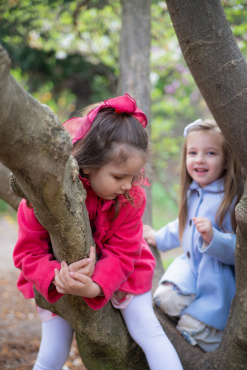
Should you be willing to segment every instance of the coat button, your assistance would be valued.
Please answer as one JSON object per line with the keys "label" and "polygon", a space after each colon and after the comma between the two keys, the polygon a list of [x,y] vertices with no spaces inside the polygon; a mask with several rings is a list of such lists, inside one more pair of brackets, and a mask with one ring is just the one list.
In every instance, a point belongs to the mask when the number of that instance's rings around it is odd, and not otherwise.
{"label": "coat button", "polygon": [[192,219],[189,220],[189,224],[191,227],[192,223]]}
{"label": "coat button", "polygon": [[190,257],[190,252],[188,250],[186,254],[189,259]]}

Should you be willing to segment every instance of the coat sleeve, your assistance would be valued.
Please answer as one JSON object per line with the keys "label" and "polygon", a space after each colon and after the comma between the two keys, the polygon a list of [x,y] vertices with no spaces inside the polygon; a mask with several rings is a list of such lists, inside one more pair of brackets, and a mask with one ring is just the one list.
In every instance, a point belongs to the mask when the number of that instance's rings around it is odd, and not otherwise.
{"label": "coat sleeve", "polygon": [[173,221],[172,221],[155,233],[155,238],[157,242],[157,248],[163,252],[180,246],[179,233],[179,220],[177,219]]}
{"label": "coat sleeve", "polygon": [[102,288],[104,295],[93,298],[83,298],[91,308],[98,309],[102,308],[111,298],[114,292],[118,290],[121,286],[128,278],[130,274],[134,271],[136,261],[139,260],[141,254],[143,238],[142,237],[143,230],[142,217],[146,203],[145,191],[141,188],[141,195],[135,205],[131,205],[130,203],[125,203],[121,208],[119,216],[123,221],[113,234],[110,239],[105,242],[103,246],[102,254],[99,260],[96,264],[94,273],[91,279],[95,282]]}
{"label": "coat sleeve", "polygon": [[[49,291],[49,287],[55,276],[54,271],[55,268],[61,269],[61,264],[57,261],[52,253],[49,234],[37,220],[32,209],[27,208],[25,200],[23,200],[20,204],[18,211],[18,220],[19,226],[18,235],[18,239],[14,249],[13,256],[15,266],[22,271],[22,282],[25,281],[32,283],[35,288],[43,295],[48,302],[52,303],[57,301],[62,295],[57,292],[55,287]],[[25,289],[23,286],[22,292],[25,296]]]}
{"label": "coat sleeve", "polygon": [[234,265],[235,263],[235,251],[236,239],[236,235],[232,233],[225,233],[222,231],[220,231],[213,227],[214,236],[211,242],[205,249],[201,246],[203,246],[203,239],[200,235],[200,245],[199,249],[201,253],[207,254],[215,258],[222,263],[230,265]]}

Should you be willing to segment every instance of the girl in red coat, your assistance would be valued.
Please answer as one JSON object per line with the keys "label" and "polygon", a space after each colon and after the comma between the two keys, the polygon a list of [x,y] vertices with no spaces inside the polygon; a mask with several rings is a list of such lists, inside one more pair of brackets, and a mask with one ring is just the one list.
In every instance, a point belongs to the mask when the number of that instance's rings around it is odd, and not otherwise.
{"label": "girl in red coat", "polygon": [[[166,369],[175,370],[183,369],[175,350],[162,329],[154,313],[152,306],[151,290],[155,261],[153,256],[142,236],[142,217],[146,202],[145,192],[140,185],[142,181],[142,169],[148,157],[148,138],[144,129],[147,124],[147,119],[144,113],[137,107],[134,99],[126,95],[107,100],[89,109],[83,118],[76,117],[65,122],[64,126],[72,137],[74,146],[72,152],[79,165],[81,180],[87,192],[86,205],[88,212],[93,236],[96,244],[97,262],[94,269],[94,251],[92,247],[89,259],[76,262],[68,266],[65,262],[59,263],[52,254],[51,244],[48,232],[43,228],[35,217],[33,209],[27,207],[25,201],[21,202],[18,212],[19,232],[18,239],[14,252],[14,263],[21,271],[18,283],[18,288],[26,298],[33,298],[33,286],[51,303],[55,302],[64,294],[80,295],[92,309],[101,309],[110,299],[115,308],[120,309],[131,336],[142,347],[151,369],[157,370]],[[71,325],[62,318],[42,308],[38,308],[42,323],[42,341],[34,370],[52,370],[61,369],[69,354],[73,332]]]}

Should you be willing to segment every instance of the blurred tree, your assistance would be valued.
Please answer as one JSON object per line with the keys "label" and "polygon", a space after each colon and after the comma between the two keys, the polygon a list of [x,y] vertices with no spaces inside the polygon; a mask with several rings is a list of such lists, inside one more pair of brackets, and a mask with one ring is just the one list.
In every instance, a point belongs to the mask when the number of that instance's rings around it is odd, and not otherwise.
{"label": "blurred tree", "polygon": [[[122,0],[122,24],[120,42],[119,64],[120,70],[119,78],[118,95],[122,95],[126,92],[128,93],[136,99],[138,107],[143,110],[147,116],[149,123],[151,116],[150,83],[150,46],[151,42],[150,17],[151,1],[147,0],[144,9],[142,0],[136,0],[135,4],[130,0]],[[143,217],[143,222],[152,225],[152,213],[151,188],[147,188],[145,188],[147,195],[147,203],[145,213]],[[138,16],[135,13],[136,7],[140,8]],[[148,125],[147,130],[150,137],[150,125]],[[143,17],[141,15],[143,10]],[[136,16],[129,16],[133,14]]]}

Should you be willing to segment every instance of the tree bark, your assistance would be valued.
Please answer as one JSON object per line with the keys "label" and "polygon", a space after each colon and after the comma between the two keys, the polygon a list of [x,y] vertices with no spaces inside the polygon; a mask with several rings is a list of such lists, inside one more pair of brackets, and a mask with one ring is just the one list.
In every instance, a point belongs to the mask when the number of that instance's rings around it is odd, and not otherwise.
{"label": "tree bark", "polygon": [[0,165],[0,177],[1,181],[0,190],[0,199],[2,199],[7,203],[15,210],[17,210],[20,202],[21,198],[14,193],[11,188],[10,183],[10,179],[11,173],[7,167],[5,167],[1,162]]}
{"label": "tree bark", "polygon": [[[203,0],[190,1],[178,0],[166,0],[171,19],[173,23],[184,58],[213,116],[232,147],[246,174],[247,166],[247,147],[246,143],[247,133],[247,64],[238,47],[224,13],[220,0],[207,1]],[[247,307],[247,289],[246,285],[247,273],[246,267],[247,253],[247,194],[246,190],[236,210],[236,215],[238,224],[236,250],[236,294],[232,304],[231,311],[220,348],[211,354],[205,354],[199,362],[189,367],[194,369],[247,369],[247,321],[246,317]]]}

